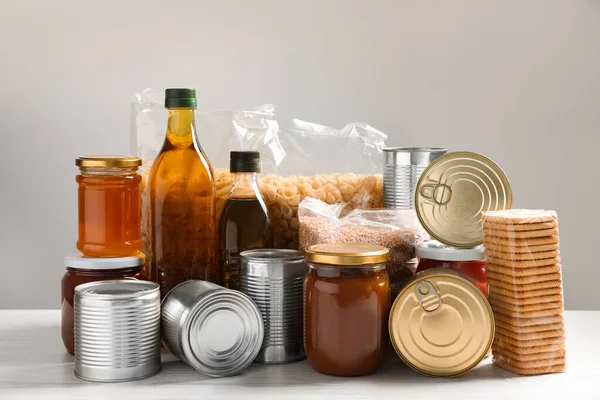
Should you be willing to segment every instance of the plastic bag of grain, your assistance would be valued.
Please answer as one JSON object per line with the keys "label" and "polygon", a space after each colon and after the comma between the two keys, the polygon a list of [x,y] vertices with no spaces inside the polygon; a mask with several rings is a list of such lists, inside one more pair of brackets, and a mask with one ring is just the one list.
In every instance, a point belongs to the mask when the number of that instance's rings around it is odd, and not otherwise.
{"label": "plastic bag of grain", "polygon": [[415,247],[429,237],[418,220],[415,210],[389,209],[355,209],[345,215],[341,216],[345,204],[338,204],[330,205],[317,199],[307,197],[299,205],[298,215],[300,227],[299,231],[300,249],[305,249],[315,244],[340,242],[365,243],[381,245],[389,249],[389,259],[386,269],[389,276],[393,295],[399,291],[407,279],[414,275],[417,267],[417,260],[415,256]]}

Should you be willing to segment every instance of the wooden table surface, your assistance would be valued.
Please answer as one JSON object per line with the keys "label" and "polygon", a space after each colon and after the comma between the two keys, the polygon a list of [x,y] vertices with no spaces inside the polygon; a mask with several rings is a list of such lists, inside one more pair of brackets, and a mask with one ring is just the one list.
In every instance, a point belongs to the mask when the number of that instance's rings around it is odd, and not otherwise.
{"label": "wooden table surface", "polygon": [[459,378],[429,378],[411,370],[392,354],[378,373],[370,376],[355,378],[337,378],[315,373],[306,361],[278,366],[253,365],[240,375],[228,378],[214,379],[203,376],[191,368],[169,356],[165,357],[162,372],[152,378],[134,382],[101,384],[82,381],[73,376],[73,357],[65,352],[60,336],[60,312],[56,310],[0,310],[0,399],[12,400],[21,399],[112,399],[142,400],[149,399],[236,399],[259,398],[263,399],[350,398],[407,400],[433,398],[442,400],[453,399],[523,399],[538,400],[551,398],[574,399],[600,399],[600,311],[570,311],[565,314],[567,337],[567,355],[568,369],[565,373],[528,377],[518,376],[492,365],[489,357],[469,373]]}

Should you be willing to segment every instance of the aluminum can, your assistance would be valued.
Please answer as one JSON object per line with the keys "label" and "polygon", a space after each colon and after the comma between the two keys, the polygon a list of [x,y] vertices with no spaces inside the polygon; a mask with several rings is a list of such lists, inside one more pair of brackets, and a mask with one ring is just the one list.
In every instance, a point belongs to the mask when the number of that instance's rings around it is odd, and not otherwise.
{"label": "aluminum can", "polygon": [[173,288],[162,301],[161,326],[163,342],[169,351],[178,358],[202,373],[212,377],[224,377],[238,374],[252,363],[260,350],[264,335],[263,321],[259,310],[255,303],[245,294],[206,281],[192,280],[181,283]]}
{"label": "aluminum can", "polygon": [[442,148],[415,148],[395,147],[393,148],[384,148],[383,185],[383,191],[384,195],[383,202],[385,208],[415,209],[414,198],[416,185],[422,173],[430,163],[447,152],[447,150]]}
{"label": "aluminum can", "polygon": [[420,273],[411,279],[397,297],[390,311],[389,324],[390,339],[396,352],[408,366],[426,375],[445,377],[457,376],[467,372],[476,366],[488,353],[494,339],[495,327],[494,317],[488,301],[478,288],[456,271],[445,268],[435,268]]}
{"label": "aluminum can", "polygon": [[114,280],[91,282],[75,287],[74,304],[75,353],[75,376],[85,380],[103,382],[117,382],[144,379],[157,373],[161,370],[160,339],[160,295],[157,283],[133,280]]}
{"label": "aluminum can", "polygon": [[415,202],[417,215],[423,227],[432,237],[449,246],[461,248],[471,248],[483,243],[482,220],[482,212],[508,209],[512,208],[512,191],[508,178],[500,167],[491,160],[479,154],[470,152],[453,152],[438,158],[428,166],[419,179],[415,195]]}
{"label": "aluminum can", "polygon": [[308,268],[302,251],[282,249],[258,249],[241,252],[241,290],[245,293],[257,304],[263,317],[265,333],[261,349],[255,361],[268,364],[281,364],[305,359],[303,340],[303,281]]}

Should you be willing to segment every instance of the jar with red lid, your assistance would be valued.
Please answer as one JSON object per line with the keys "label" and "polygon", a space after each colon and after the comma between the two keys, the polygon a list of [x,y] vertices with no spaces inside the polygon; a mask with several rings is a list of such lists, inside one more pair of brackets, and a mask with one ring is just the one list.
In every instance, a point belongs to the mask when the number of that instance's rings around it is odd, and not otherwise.
{"label": "jar with red lid", "polygon": [[61,329],[62,339],[66,349],[70,354],[74,354],[74,297],[75,287],[81,284],[98,281],[111,280],[132,279],[149,280],[144,270],[145,256],[141,252],[136,256],[104,258],[91,258],[85,257],[79,252],[75,252],[65,258],[66,272],[62,279],[61,296],[61,305],[62,323]]}
{"label": "jar with red lid", "polygon": [[431,240],[423,243],[416,247],[416,256],[420,259],[417,269],[417,273],[434,268],[448,268],[460,272],[474,283],[487,298],[488,292],[485,270],[486,261],[485,260],[484,247],[480,245],[472,248],[457,248],[448,246],[435,240]]}

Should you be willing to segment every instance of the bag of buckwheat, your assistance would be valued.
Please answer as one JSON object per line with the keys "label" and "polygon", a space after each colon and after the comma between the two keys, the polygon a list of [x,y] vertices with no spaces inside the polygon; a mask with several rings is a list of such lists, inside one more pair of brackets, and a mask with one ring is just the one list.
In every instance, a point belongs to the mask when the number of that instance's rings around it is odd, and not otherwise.
{"label": "bag of buckwheat", "polygon": [[389,260],[386,267],[390,280],[392,294],[396,294],[408,279],[414,275],[417,265],[417,260],[415,256],[415,247],[428,237],[419,222],[415,210],[389,209],[354,209],[345,215],[341,216],[345,204],[335,204],[331,205],[317,199],[307,197],[300,203],[298,212],[300,227],[299,231],[300,249],[304,250],[314,244],[343,242],[352,243],[365,243],[381,245],[389,249]]}

